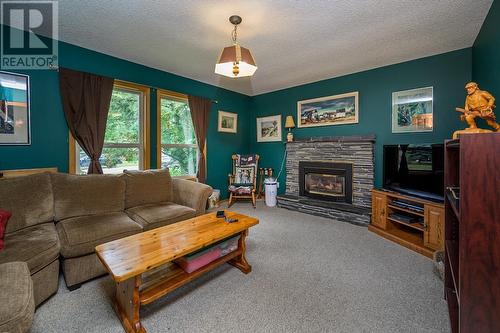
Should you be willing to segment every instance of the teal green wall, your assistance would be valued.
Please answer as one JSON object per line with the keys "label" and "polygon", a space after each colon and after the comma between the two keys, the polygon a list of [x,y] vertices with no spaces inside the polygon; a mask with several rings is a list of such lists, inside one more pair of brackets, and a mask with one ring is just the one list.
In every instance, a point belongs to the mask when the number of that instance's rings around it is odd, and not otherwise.
{"label": "teal green wall", "polygon": [[[496,0],[493,3],[477,38],[473,46],[472,71],[473,69],[473,80],[479,83],[481,89],[487,90],[499,99],[500,97],[500,1]],[[498,109],[496,115],[499,116]],[[498,101],[496,104],[499,105]]]}
{"label": "teal green wall", "polygon": [[[384,144],[405,143],[435,143],[451,137],[453,131],[463,126],[458,119],[458,115],[454,110],[456,106],[462,105],[465,97],[464,84],[471,79],[471,66],[472,50],[468,48],[443,54],[326,80],[260,95],[253,97],[250,103],[254,118],[259,117],[281,114],[283,127],[286,115],[292,115],[297,123],[297,101],[319,97],[359,91],[359,124],[293,129],[295,138],[317,136],[359,135],[376,134],[375,154],[375,186],[381,186],[383,166],[382,159],[382,148]],[[432,132],[406,134],[391,134],[391,114],[392,92],[428,86],[434,86],[434,128]],[[256,143],[256,120],[252,119],[252,124],[250,150],[261,155],[261,166],[274,168],[277,172],[280,168],[285,146],[282,142],[268,143]],[[280,179],[280,194],[284,191],[284,171]],[[283,129],[283,140],[286,140],[286,131]]]}
{"label": "teal green wall", "polygon": [[[212,107],[207,140],[207,183],[222,190],[225,197],[227,186],[227,174],[231,167],[231,154],[235,152],[245,153],[248,147],[248,139],[250,132],[246,125],[250,119],[249,107],[250,97],[213,86],[103,54],[62,42],[59,42],[59,66],[84,71],[144,85],[212,99],[220,102]],[[65,173],[68,169],[68,130],[62,109],[59,91],[58,72],[50,70],[18,71],[30,75],[31,89],[31,127],[32,143],[28,146],[0,146],[0,170],[5,169],[31,168],[56,166]],[[218,109],[238,113],[238,134],[217,133],[217,113]],[[151,137],[152,147],[151,165],[156,166],[156,90],[151,91]]]}
{"label": "teal green wall", "polygon": [[[383,144],[406,143],[425,143],[440,142],[450,137],[453,131],[464,126],[459,120],[454,108],[463,104],[465,96],[464,84],[473,78],[493,94],[500,95],[500,36],[500,4],[495,1],[476,41],[474,47],[303,85],[252,97],[243,95],[210,85],[62,42],[59,43],[59,66],[94,73],[140,84],[205,97],[219,101],[212,109],[207,141],[208,169],[207,183],[222,190],[223,197],[227,194],[227,174],[231,167],[229,156],[235,152],[253,152],[261,155],[261,166],[279,170],[285,147],[283,143],[256,143],[256,117],[281,114],[283,124],[287,115],[292,115],[296,119],[296,103],[300,100],[355,91],[359,92],[359,124],[320,127],[292,130],[297,137],[376,134],[375,157],[375,185],[380,187],[382,179],[382,148]],[[68,129],[63,115],[59,92],[58,73],[50,70],[20,71],[31,76],[31,126],[32,144],[28,146],[0,146],[0,169],[34,168],[56,166],[62,171],[68,171]],[[429,133],[391,134],[391,92],[427,86],[434,86],[434,131]],[[217,133],[217,113],[218,109],[238,113],[238,134]],[[152,152],[156,152],[156,91],[151,89],[151,132]],[[151,165],[156,165],[156,154],[152,153]],[[282,177],[280,193],[284,188],[284,177]],[[287,133],[283,129],[283,140]]]}

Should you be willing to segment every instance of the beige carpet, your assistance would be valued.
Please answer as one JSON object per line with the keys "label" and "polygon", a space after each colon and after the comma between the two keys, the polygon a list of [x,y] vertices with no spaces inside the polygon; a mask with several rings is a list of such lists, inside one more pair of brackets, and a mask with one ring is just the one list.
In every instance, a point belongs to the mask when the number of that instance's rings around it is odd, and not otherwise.
{"label": "beige carpet", "polygon": [[[429,259],[369,232],[366,228],[276,208],[267,208],[260,201],[255,211],[249,203],[238,203],[231,208],[260,218],[260,224],[250,230],[247,257],[254,270],[247,276],[227,264],[140,310],[147,333],[176,332],[379,332],[450,332],[446,303],[443,299],[442,282],[432,273],[432,263]],[[61,279],[59,292],[36,310],[32,333],[65,332],[108,333],[124,331],[111,308],[109,299],[113,286],[108,276],[88,282],[75,292],[69,292]]]}

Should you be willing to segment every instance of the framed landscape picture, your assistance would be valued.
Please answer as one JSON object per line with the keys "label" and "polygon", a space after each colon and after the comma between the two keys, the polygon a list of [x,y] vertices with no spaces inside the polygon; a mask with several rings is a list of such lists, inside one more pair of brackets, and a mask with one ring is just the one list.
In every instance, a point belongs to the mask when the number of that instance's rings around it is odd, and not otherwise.
{"label": "framed landscape picture", "polygon": [[238,115],[235,113],[228,112],[222,111],[218,111],[218,131],[221,132],[233,133],[237,133],[237,121]]}
{"label": "framed landscape picture", "polygon": [[310,127],[336,125],[351,124],[358,123],[358,112],[359,108],[358,101],[358,91],[349,93],[300,101],[297,104],[297,122],[299,128]]}
{"label": "framed landscape picture", "polygon": [[30,95],[29,76],[20,74],[0,71],[0,145],[30,145]]}
{"label": "framed landscape picture", "polygon": [[272,116],[257,118],[257,142],[269,142],[280,141],[282,140],[281,125],[281,115],[275,115],[277,116]]}
{"label": "framed landscape picture", "polygon": [[426,88],[421,88],[395,92],[392,95],[392,132],[395,133],[422,132],[433,131],[433,87],[424,87]]}

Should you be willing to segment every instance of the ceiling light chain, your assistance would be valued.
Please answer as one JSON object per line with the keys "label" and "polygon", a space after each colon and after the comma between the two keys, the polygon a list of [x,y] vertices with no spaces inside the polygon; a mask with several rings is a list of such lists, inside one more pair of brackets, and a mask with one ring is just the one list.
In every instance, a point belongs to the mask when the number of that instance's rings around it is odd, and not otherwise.
{"label": "ceiling light chain", "polygon": [[233,44],[237,44],[237,26],[235,23],[234,28],[232,32],[232,36],[231,34],[232,38]]}

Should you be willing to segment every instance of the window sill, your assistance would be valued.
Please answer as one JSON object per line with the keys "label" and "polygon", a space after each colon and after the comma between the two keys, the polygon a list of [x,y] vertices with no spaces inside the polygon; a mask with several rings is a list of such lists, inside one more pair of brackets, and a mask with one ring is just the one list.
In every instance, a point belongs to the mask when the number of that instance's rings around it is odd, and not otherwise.
{"label": "window sill", "polygon": [[198,180],[196,176],[194,175],[183,175],[179,176],[172,176],[172,178],[177,179],[192,180],[190,181],[198,182]]}

